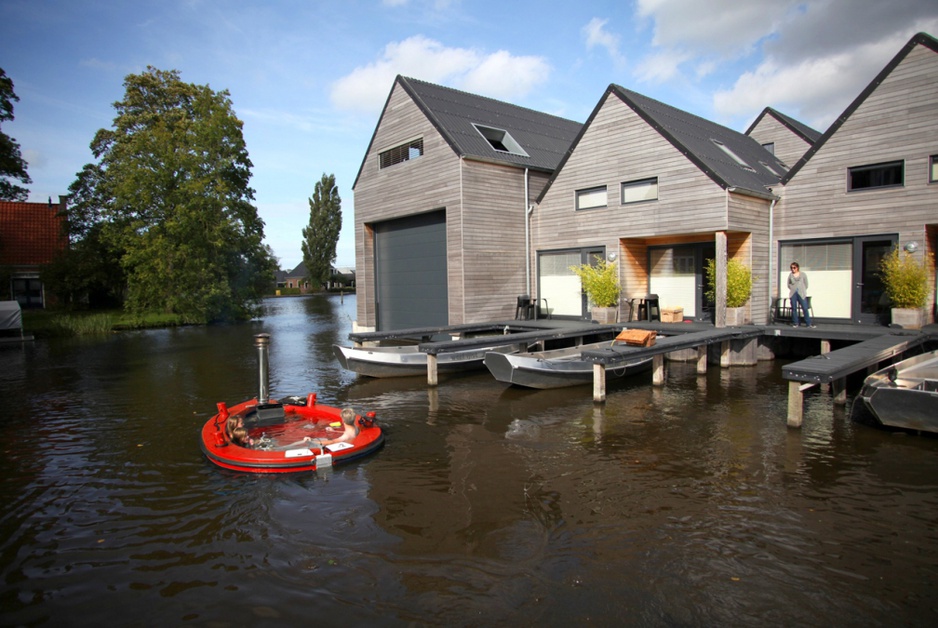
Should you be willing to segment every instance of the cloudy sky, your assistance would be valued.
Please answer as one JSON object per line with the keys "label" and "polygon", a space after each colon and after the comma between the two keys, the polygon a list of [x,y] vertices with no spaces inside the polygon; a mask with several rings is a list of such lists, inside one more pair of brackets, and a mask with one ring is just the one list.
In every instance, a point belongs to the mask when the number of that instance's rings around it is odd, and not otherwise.
{"label": "cloudy sky", "polygon": [[335,174],[343,202],[344,223],[335,263],[354,266],[353,193],[351,188],[395,76],[400,74],[484,95],[584,122],[608,85],[613,82],[743,132],[765,106],[773,106],[822,132],[917,31],[938,36],[938,2],[931,0],[331,0],[0,0],[0,65],[16,86],[15,120],[1,129],[20,144],[32,180],[30,201],[63,195],[83,165],[93,160],[88,146],[98,128],[110,128],[126,75],[153,67],[179,70],[184,81],[229,91],[254,165],[252,183],[268,241],[286,271],[301,262],[301,229],[308,223],[308,200],[323,173]]}

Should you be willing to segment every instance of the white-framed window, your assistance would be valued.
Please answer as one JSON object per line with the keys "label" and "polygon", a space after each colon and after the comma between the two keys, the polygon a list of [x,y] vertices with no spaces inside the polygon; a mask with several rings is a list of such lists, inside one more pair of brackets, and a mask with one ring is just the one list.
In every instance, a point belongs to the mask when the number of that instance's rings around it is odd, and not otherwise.
{"label": "white-framed window", "polygon": [[595,187],[576,191],[576,209],[579,210],[607,207],[607,186],[598,186]]}
{"label": "white-framed window", "polygon": [[621,204],[627,204],[654,200],[658,199],[658,181],[657,177],[621,183]]}
{"label": "white-framed window", "polygon": [[900,187],[904,185],[904,164],[902,160],[890,162],[852,167],[848,168],[847,190],[852,191],[890,187]]}
{"label": "white-framed window", "polygon": [[421,137],[386,150],[379,153],[379,169],[381,169],[420,157],[424,154],[423,141]]}
{"label": "white-framed window", "polygon": [[929,160],[929,183],[938,183],[938,155],[932,155]]}
{"label": "white-framed window", "polygon": [[475,123],[472,125],[496,152],[503,152],[523,156],[529,156],[521,146],[511,135],[508,131]]}

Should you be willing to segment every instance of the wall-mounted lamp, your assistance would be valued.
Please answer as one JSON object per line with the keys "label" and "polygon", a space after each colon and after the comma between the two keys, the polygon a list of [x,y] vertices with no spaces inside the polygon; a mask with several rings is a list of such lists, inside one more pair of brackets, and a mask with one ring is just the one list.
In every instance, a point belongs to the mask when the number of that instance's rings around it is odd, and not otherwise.
{"label": "wall-mounted lamp", "polygon": [[610,262],[614,262],[617,258],[617,254],[615,253],[609,253],[606,259]]}
{"label": "wall-mounted lamp", "polygon": [[906,243],[903,247],[905,251],[909,253],[913,253],[918,249],[919,245],[917,241],[913,241]]}

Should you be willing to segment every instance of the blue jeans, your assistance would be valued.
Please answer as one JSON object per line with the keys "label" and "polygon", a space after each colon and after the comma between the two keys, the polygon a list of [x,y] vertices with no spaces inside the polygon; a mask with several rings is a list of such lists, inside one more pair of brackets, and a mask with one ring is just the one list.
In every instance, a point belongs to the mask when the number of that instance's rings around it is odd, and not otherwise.
{"label": "blue jeans", "polygon": [[811,326],[811,321],[808,304],[806,298],[797,293],[795,293],[791,298],[792,322],[794,326],[799,326],[799,317],[798,306],[800,306],[804,313],[806,326]]}

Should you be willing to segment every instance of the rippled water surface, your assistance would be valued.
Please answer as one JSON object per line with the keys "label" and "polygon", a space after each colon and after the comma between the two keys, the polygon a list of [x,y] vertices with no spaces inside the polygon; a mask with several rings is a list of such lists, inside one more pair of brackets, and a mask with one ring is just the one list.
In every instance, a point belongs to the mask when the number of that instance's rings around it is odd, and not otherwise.
{"label": "rippled water surface", "polygon": [[[781,361],[696,375],[694,364],[668,363],[668,385],[653,389],[649,373],[611,387],[606,405],[593,405],[589,386],[550,392],[507,388],[484,374],[446,378],[432,390],[419,378],[367,381],[339,369],[330,345],[345,341],[355,314],[355,298],[338,296],[269,300],[264,318],[251,324],[124,333],[96,339],[40,341],[24,346],[0,346],[0,575],[0,625],[386,626],[631,625],[932,625],[938,617],[938,438],[887,433],[851,422],[823,391],[807,395],[804,428],[787,429]],[[233,403],[256,395],[258,379],[253,334],[271,332],[271,395],[318,393],[321,402],[375,411],[388,434],[387,446],[370,459],[323,473],[270,476],[229,472],[213,466],[199,452],[198,431],[220,401]]]}

